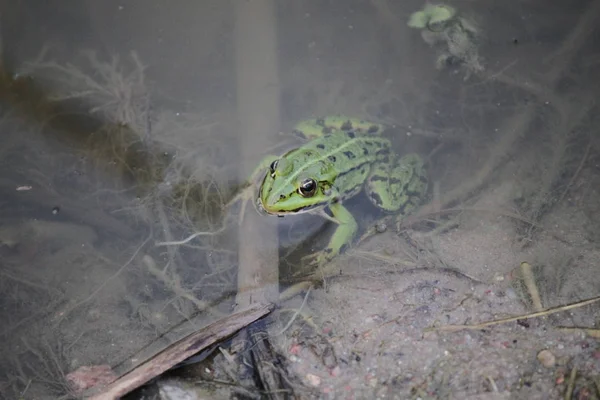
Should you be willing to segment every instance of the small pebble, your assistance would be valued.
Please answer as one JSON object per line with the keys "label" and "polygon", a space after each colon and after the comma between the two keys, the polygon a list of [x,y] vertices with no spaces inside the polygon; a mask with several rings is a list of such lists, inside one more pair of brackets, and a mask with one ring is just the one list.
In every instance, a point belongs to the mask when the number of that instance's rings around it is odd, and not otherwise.
{"label": "small pebble", "polygon": [[310,373],[305,376],[305,377],[308,384],[314,387],[318,387],[320,385],[321,381],[320,377]]}
{"label": "small pebble", "polygon": [[387,224],[383,222],[379,222],[381,223],[377,223],[375,227],[377,233],[384,233],[387,229]]}
{"label": "small pebble", "polygon": [[554,354],[548,350],[542,350],[537,354],[537,358],[540,363],[546,368],[551,368],[555,366],[556,362],[556,358]]}
{"label": "small pebble", "polygon": [[367,383],[369,386],[374,388],[377,387],[378,383],[378,378],[373,376],[367,379]]}

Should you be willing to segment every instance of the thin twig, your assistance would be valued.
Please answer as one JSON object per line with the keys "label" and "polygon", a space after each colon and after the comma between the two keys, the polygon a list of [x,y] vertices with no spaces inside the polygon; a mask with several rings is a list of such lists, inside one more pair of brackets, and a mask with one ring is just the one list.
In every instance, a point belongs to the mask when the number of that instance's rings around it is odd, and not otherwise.
{"label": "thin twig", "polygon": [[112,275],[108,278],[95,290],[86,298],[76,303],[67,310],[64,314],[65,316],[76,308],[89,301],[103,289],[107,284],[118,276],[124,271],[127,266],[131,264],[137,255],[151,238],[150,235],[136,250],[126,263],[125,263]]}
{"label": "thin twig", "polygon": [[600,329],[591,328],[575,327],[557,327],[556,329],[560,331],[569,332],[582,332],[586,334],[588,336],[596,339],[600,339]]}
{"label": "thin twig", "polygon": [[573,391],[576,377],[577,373],[577,368],[573,367],[570,374],[568,386],[565,395],[565,400],[571,400],[572,398]]}
{"label": "thin twig", "polygon": [[201,311],[206,311],[215,316],[223,317],[223,314],[211,308],[210,303],[200,300],[183,288],[179,277],[175,272],[171,272],[171,276],[167,276],[165,272],[159,269],[154,261],[150,256],[147,255],[143,257],[142,261],[146,266],[151,274],[159,279],[170,289],[174,292],[176,296],[186,299],[192,303]]}
{"label": "thin twig", "polygon": [[169,246],[182,245],[188,243],[195,238],[201,236],[211,236],[216,235],[222,232],[226,229],[226,225],[224,225],[216,231],[208,231],[196,232],[192,234],[186,238],[178,241],[172,241],[158,242],[155,244],[157,247],[164,246]]}
{"label": "thin twig", "polygon": [[446,325],[444,326],[427,328],[426,331],[446,331],[453,332],[463,330],[479,330],[490,326],[502,324],[524,319],[533,318],[544,316],[581,307],[600,301],[600,296],[567,305],[548,309],[543,311],[495,320],[485,322],[471,325]]}
{"label": "thin twig", "polygon": [[279,332],[274,336],[278,336],[282,334],[292,325],[296,318],[301,312],[306,303],[312,288],[312,284],[308,289],[306,294],[301,305],[292,316],[284,328]]}
{"label": "thin twig", "polygon": [[537,285],[535,279],[532,267],[528,262],[522,262],[520,266],[523,279],[525,285],[529,293],[533,305],[533,309],[538,312],[543,310],[543,306]]}
{"label": "thin twig", "polygon": [[590,138],[587,146],[583,156],[575,172],[571,178],[565,189],[559,198],[558,203],[561,203],[566,195],[569,191],[576,178],[577,178],[585,163],[589,154],[592,144],[592,136],[590,133]]}

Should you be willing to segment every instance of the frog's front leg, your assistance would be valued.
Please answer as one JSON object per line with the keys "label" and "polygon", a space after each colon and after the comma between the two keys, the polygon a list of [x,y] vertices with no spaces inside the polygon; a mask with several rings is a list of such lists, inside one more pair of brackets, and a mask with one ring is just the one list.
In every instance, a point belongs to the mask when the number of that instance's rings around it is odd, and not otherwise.
{"label": "frog's front leg", "polygon": [[241,199],[242,201],[242,207],[240,213],[240,223],[243,219],[244,214],[248,201],[253,200],[254,194],[258,183],[258,179],[279,157],[275,155],[268,155],[263,158],[256,169],[251,173],[249,177],[244,183],[240,191],[228,202],[222,207],[226,209]]}
{"label": "frog's front leg", "polygon": [[329,207],[333,215],[332,218],[338,225],[327,246],[321,251],[312,254],[304,258],[308,259],[308,263],[311,264],[315,263],[320,267],[330,261],[342,251],[343,247],[349,244],[352,240],[357,232],[358,226],[356,221],[352,214],[339,202],[333,204]]}

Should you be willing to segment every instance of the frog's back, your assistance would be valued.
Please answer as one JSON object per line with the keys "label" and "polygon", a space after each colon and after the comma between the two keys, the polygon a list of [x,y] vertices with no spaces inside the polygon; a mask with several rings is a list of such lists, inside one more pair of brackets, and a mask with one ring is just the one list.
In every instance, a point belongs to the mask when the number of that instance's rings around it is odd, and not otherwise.
{"label": "frog's back", "polygon": [[390,144],[388,140],[379,136],[364,134],[360,134],[350,131],[338,131],[328,134],[326,134],[307,143],[299,149],[301,154],[308,161],[319,162],[321,161],[332,164],[339,173],[343,173],[356,168],[365,164],[371,164],[388,156],[390,151]]}

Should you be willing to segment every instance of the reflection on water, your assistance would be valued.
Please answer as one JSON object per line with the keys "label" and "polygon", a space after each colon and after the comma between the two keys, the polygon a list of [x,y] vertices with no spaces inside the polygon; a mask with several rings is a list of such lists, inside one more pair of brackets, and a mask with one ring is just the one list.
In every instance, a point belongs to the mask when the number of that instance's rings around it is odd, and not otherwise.
{"label": "reflection on water", "polygon": [[106,60],[87,52],[70,64],[53,60],[51,50],[42,52],[37,60],[22,65],[20,75],[3,74],[3,94],[2,199],[0,239],[2,285],[3,353],[1,368],[7,379],[1,394],[55,398],[98,382],[96,374],[69,373],[90,365],[107,366],[112,374],[124,372],[184,333],[228,311],[235,282],[236,249],[221,235],[209,235],[177,248],[155,247],[154,242],[175,240],[197,229],[217,231],[221,223],[221,207],[232,189],[224,178],[232,168],[224,163],[224,141],[214,139],[228,126],[218,127],[200,114],[181,112],[152,112],[142,61],[133,53],[126,61],[115,57]]}
{"label": "reflection on water", "polygon": [[[486,320],[497,314],[524,314],[534,308],[557,306],[598,295],[598,194],[597,75],[596,23],[600,7],[582,0],[570,9],[563,2],[458,3],[435,10],[423,8],[421,2],[300,1],[278,6],[281,109],[285,130],[304,119],[341,113],[384,123],[396,154],[420,153],[427,162],[432,186],[421,209],[401,222],[399,235],[389,223],[383,233],[352,247],[318,274],[318,284],[327,276],[327,292],[315,289],[307,299],[294,299],[271,321],[276,351],[293,361],[286,372],[301,392],[310,390],[366,398],[392,393],[466,396],[491,391],[531,394],[520,373],[542,347],[564,358],[567,368],[596,365],[590,348],[574,344],[576,338],[551,329],[556,325],[592,327],[599,311],[588,308],[548,321],[439,339],[422,334],[426,327]],[[101,378],[122,374],[184,335],[230,312],[235,305],[239,203],[227,210],[223,207],[240,188],[237,130],[231,8],[222,1],[189,2],[176,8],[157,3],[77,2],[67,16],[15,6],[2,22],[3,66],[0,101],[0,294],[0,395],[6,398],[56,398],[75,394],[71,380],[83,389]],[[324,247],[336,226],[318,216],[300,215],[267,221],[279,225],[283,279],[293,283],[301,256]],[[344,203],[365,231],[383,215],[361,195]],[[530,374],[547,393],[563,393],[554,375],[563,370],[531,368]],[[211,379],[238,382],[228,366],[234,356],[224,351],[215,355]],[[285,132],[263,154],[281,154],[306,142]],[[583,392],[592,376],[583,372],[576,386]],[[522,260],[533,266],[528,276],[520,269]],[[485,358],[485,377],[476,363]],[[90,365],[100,369],[82,375]],[[472,372],[460,372],[466,362]]]}

